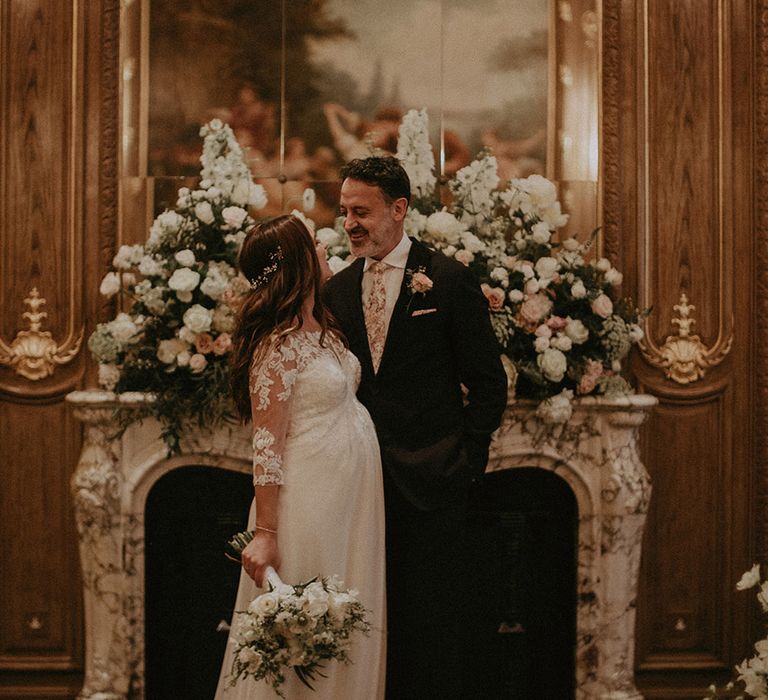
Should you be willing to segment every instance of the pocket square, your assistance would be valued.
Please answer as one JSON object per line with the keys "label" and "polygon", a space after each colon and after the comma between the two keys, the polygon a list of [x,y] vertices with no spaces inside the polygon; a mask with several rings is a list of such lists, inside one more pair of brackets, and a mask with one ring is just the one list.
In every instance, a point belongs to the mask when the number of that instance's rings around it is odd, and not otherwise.
{"label": "pocket square", "polygon": [[426,309],[418,309],[412,312],[411,316],[414,317],[428,314],[433,313],[438,311],[438,309],[436,308],[430,308]]}

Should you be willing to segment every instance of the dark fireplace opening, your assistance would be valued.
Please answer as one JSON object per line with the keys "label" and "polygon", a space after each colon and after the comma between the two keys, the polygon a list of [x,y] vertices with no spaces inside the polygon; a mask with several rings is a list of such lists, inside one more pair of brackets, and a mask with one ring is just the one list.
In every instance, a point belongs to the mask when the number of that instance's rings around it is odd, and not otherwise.
{"label": "dark fireplace opening", "polygon": [[210,700],[214,694],[228,634],[218,628],[222,620],[230,623],[240,571],[237,565],[224,557],[225,543],[232,535],[246,527],[248,510],[253,496],[251,475],[205,466],[186,466],[174,470],[160,478],[151,490],[147,499],[145,515],[145,666],[146,700],[167,700],[172,697],[190,700]]}
{"label": "dark fireplace opening", "polygon": [[575,696],[578,512],[575,496],[566,482],[554,473],[538,468],[516,468],[484,475],[473,496],[470,509],[471,576],[478,593],[468,625],[470,636],[468,651],[476,697],[535,700],[566,700]]}

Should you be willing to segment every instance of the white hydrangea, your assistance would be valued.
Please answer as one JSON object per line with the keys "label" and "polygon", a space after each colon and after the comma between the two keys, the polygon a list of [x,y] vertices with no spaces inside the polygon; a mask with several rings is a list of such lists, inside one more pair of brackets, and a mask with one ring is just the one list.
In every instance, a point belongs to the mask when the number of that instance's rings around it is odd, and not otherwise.
{"label": "white hydrangea", "polygon": [[135,267],[144,255],[144,249],[142,245],[121,245],[112,262],[114,268],[125,270]]}
{"label": "white hydrangea", "polygon": [[108,329],[115,340],[122,344],[134,343],[138,341],[139,328],[129,314],[125,313],[119,313],[116,318],[107,324]]}
{"label": "white hydrangea", "polygon": [[460,242],[462,234],[465,230],[465,226],[452,214],[445,209],[431,214],[426,220],[425,230],[431,239],[437,242],[455,245]]}
{"label": "white hydrangea", "polygon": [[422,233],[425,231],[428,217],[414,208],[409,208],[404,221],[404,229],[407,235],[420,238]]}

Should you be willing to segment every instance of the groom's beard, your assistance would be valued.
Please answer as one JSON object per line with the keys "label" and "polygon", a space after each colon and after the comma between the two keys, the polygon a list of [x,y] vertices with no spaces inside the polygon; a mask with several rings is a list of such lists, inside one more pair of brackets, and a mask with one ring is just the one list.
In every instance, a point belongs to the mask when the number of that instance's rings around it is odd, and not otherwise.
{"label": "groom's beard", "polygon": [[370,235],[368,230],[360,226],[359,225],[347,232],[350,242],[350,246],[352,251],[357,257],[370,256],[375,252],[375,246],[371,240]]}

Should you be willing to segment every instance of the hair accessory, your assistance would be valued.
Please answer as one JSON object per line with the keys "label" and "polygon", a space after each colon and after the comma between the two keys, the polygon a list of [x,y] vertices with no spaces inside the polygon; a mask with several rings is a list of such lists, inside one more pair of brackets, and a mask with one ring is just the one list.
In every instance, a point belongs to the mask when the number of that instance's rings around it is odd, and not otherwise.
{"label": "hair accessory", "polygon": [[264,285],[279,267],[279,263],[283,258],[283,253],[282,248],[278,245],[277,249],[269,255],[269,263],[255,279],[249,280],[251,289],[255,290]]}

